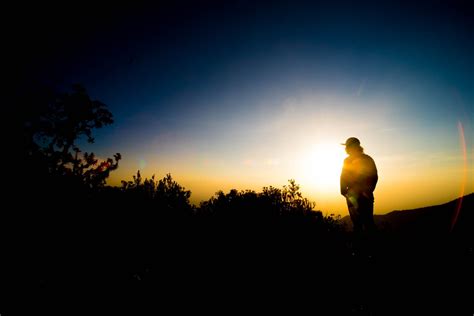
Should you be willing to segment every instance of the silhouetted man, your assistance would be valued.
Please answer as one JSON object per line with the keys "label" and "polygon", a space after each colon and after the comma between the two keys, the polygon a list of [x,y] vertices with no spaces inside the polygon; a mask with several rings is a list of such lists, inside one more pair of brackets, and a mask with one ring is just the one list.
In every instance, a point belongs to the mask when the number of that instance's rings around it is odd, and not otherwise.
{"label": "silhouetted man", "polygon": [[359,233],[363,231],[373,232],[375,228],[373,213],[374,197],[373,192],[377,184],[378,178],[376,166],[374,160],[369,156],[364,153],[363,149],[360,145],[360,141],[354,137],[350,137],[344,144],[346,147],[346,153],[350,156],[345,158],[340,180],[340,186],[341,194],[346,197],[348,208],[355,232]]}

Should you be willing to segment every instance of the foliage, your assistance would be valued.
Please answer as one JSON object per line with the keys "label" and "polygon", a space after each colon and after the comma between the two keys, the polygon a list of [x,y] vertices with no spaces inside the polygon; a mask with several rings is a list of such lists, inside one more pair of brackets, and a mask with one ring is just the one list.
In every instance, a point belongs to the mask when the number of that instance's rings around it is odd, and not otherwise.
{"label": "foliage", "polygon": [[189,199],[191,195],[191,191],[187,190],[176,182],[172,177],[171,174],[167,174],[164,178],[156,182],[154,174],[150,179],[146,178],[143,181],[139,169],[136,175],[133,176],[133,180],[129,181],[122,181],[121,191],[129,197],[136,200],[153,201],[153,204],[159,208],[170,210],[176,210],[190,212],[192,209]]}
{"label": "foliage", "polygon": [[71,93],[57,93],[50,89],[41,89],[30,94],[22,100],[25,111],[24,132],[25,152],[27,161],[35,168],[43,170],[47,174],[54,176],[66,176],[76,179],[90,188],[103,187],[110,172],[118,168],[118,163],[121,158],[119,153],[115,154],[113,158],[108,158],[102,161],[96,158],[94,153],[82,153],[77,144],[81,137],[86,137],[88,143],[93,143],[94,139],[92,135],[93,130],[113,123],[113,116],[104,103],[90,98],[85,88],[80,85],[73,85]]}
{"label": "foliage", "polygon": [[333,215],[323,216],[321,212],[314,209],[316,204],[303,196],[300,190],[300,186],[293,180],[289,180],[289,184],[280,189],[272,186],[267,187],[263,187],[262,192],[257,192],[250,190],[246,190],[240,191],[233,189],[226,194],[220,190],[207,201],[201,202],[200,207],[197,212],[202,216],[212,216],[220,218],[229,218],[233,220],[243,219],[247,221],[268,221],[281,220],[294,222],[297,221],[320,225],[314,229],[324,225],[324,229],[331,231],[341,230],[342,226],[339,226],[340,218]]}

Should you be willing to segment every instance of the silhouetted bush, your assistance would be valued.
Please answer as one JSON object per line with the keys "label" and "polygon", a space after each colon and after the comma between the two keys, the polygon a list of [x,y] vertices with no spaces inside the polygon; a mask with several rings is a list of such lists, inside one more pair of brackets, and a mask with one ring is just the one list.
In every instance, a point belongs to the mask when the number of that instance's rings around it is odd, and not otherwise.
{"label": "silhouetted bush", "polygon": [[321,211],[314,210],[315,203],[303,197],[299,187],[294,180],[289,180],[289,184],[280,189],[271,186],[267,187],[263,187],[262,192],[257,192],[250,190],[244,190],[240,191],[233,189],[226,194],[220,190],[207,201],[201,202],[200,206],[197,210],[197,215],[220,221],[233,222],[237,222],[242,226],[251,226],[256,224],[264,224],[295,225],[293,224],[305,225],[309,228],[315,231],[341,231],[343,227],[340,222],[340,218],[333,215],[323,216]]}
{"label": "silhouetted bush", "polygon": [[189,199],[191,195],[191,191],[187,190],[172,179],[171,174],[168,174],[162,179],[156,182],[154,174],[150,179],[143,180],[139,170],[133,177],[133,181],[122,181],[121,191],[126,199],[132,199],[138,203],[147,201],[156,210],[165,211],[169,213],[185,213],[189,215],[193,214],[193,208],[190,203]]}

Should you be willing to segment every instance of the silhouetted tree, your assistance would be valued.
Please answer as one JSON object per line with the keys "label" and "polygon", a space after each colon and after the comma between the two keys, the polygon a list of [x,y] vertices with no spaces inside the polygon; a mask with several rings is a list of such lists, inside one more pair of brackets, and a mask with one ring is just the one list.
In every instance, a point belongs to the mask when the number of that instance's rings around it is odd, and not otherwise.
{"label": "silhouetted tree", "polygon": [[91,100],[84,87],[77,84],[72,87],[72,93],[56,93],[50,89],[42,89],[30,94],[22,100],[25,111],[24,132],[25,152],[27,161],[37,173],[41,169],[50,175],[59,176],[71,176],[90,187],[99,187],[104,186],[105,182],[111,171],[116,170],[121,156],[118,152],[113,158],[108,158],[100,163],[93,153],[86,153],[82,154],[76,142],[84,135],[89,143],[95,142],[92,133],[93,129],[99,128],[113,123],[112,113],[108,110],[105,104],[96,100]]}
{"label": "silhouetted tree", "polygon": [[284,203],[281,189],[276,188],[272,186],[268,186],[270,187],[263,187],[262,192],[260,195],[261,199],[262,199],[264,204],[268,206],[269,210],[269,215],[282,215],[283,205]]}
{"label": "silhouetted tree", "polygon": [[258,193],[251,190],[240,191],[233,189],[226,194],[220,190],[207,201],[201,202],[198,214],[205,216],[211,216],[219,218],[229,218],[233,220],[241,219],[245,222],[250,223],[256,221],[271,221],[278,218],[295,221],[306,222],[319,225],[325,229],[333,231],[342,229],[342,226],[338,226],[341,219],[333,215],[323,216],[321,212],[314,209],[315,203],[302,196],[300,186],[293,180],[289,180],[289,184],[280,189],[273,187],[263,187],[262,192]]}
{"label": "silhouetted tree", "polygon": [[166,203],[166,208],[174,210],[172,209],[183,210],[190,209],[190,204],[189,199],[191,195],[191,191],[187,190],[172,179],[171,174],[167,174],[164,178],[159,181],[156,190],[156,199],[162,202]]}
{"label": "silhouetted tree", "polygon": [[162,179],[156,182],[154,174],[150,179],[146,178],[143,180],[139,170],[133,177],[133,181],[122,181],[121,191],[129,197],[138,201],[152,201],[154,206],[162,210],[186,213],[191,213],[193,209],[190,203],[189,199],[191,195],[191,191],[187,190],[179,184],[172,178],[171,174],[168,174]]}
{"label": "silhouetted tree", "polygon": [[300,186],[296,183],[294,179],[289,179],[289,185],[283,186],[283,190],[281,192],[281,197],[284,205],[283,211],[288,215],[303,215],[310,214],[313,210],[316,204],[310,201],[306,198],[303,198],[302,194],[300,190]]}

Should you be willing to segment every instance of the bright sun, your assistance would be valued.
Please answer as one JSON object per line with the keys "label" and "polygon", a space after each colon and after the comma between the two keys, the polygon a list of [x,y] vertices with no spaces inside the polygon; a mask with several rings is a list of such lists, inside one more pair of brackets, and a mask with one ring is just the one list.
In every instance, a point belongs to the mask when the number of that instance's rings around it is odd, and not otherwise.
{"label": "bright sun", "polygon": [[323,143],[315,145],[308,151],[302,155],[300,167],[300,174],[304,184],[309,186],[319,191],[330,192],[338,192],[339,188],[339,182],[343,161],[346,156],[344,149],[344,147],[338,144],[330,144]]}

